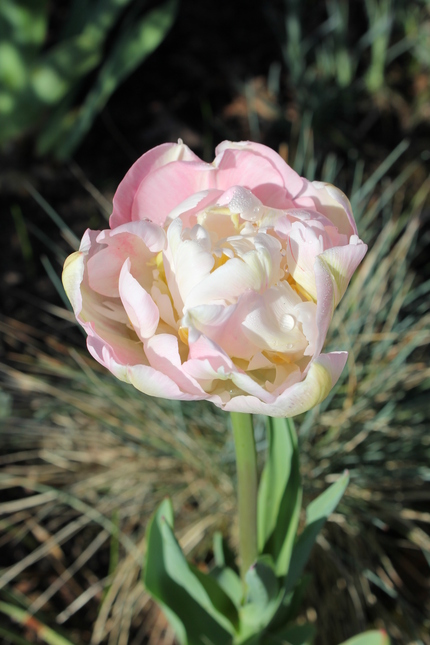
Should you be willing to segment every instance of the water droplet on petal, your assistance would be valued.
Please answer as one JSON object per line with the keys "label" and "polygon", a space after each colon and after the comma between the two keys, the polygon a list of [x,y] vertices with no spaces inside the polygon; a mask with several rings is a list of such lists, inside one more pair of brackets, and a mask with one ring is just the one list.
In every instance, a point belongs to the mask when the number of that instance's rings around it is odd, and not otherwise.
{"label": "water droplet on petal", "polygon": [[285,314],[281,317],[280,322],[280,326],[282,330],[286,332],[290,331],[294,328],[295,324],[295,319],[292,315],[288,314]]}

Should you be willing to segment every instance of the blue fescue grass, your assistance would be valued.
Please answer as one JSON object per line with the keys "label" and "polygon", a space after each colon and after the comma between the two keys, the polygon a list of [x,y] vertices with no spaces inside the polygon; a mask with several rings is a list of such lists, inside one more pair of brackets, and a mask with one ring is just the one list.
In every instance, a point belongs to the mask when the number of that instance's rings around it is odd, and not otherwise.
{"label": "blue fescue grass", "polygon": [[[225,416],[209,404],[183,404],[152,399],[115,380],[89,358],[82,344],[74,347],[60,338],[55,320],[48,312],[52,327],[50,343],[34,326],[7,319],[0,324],[9,346],[20,343],[24,353],[10,353],[8,363],[1,366],[8,405],[2,435],[9,454],[4,455],[0,483],[1,489],[26,490],[26,494],[2,505],[4,545],[18,541],[26,545],[27,557],[3,571],[0,585],[7,590],[35,563],[58,550],[58,562],[63,562],[62,547],[90,528],[82,555],[62,565],[61,577],[30,603],[29,611],[50,611],[50,603],[68,579],[78,579],[90,556],[107,545],[116,564],[80,592],[58,618],[65,623],[102,593],[102,603],[94,627],[93,642],[128,642],[130,630],[150,605],[140,584],[139,567],[144,552],[144,522],[165,494],[173,495],[182,543],[198,557],[204,559],[211,532],[220,528],[228,531],[234,514],[234,488],[232,480],[232,449]],[[414,272],[411,262],[419,249],[421,218],[430,187],[428,180],[414,179],[415,166],[406,164],[404,170],[390,178],[393,163],[406,151],[403,143],[370,175],[358,161],[348,174],[361,236],[371,248],[333,319],[331,345],[351,352],[348,367],[330,398],[299,421],[305,487],[308,499],[347,467],[352,481],[340,509],[319,544],[323,556],[313,563],[317,579],[335,584],[345,584],[349,598],[338,621],[327,623],[331,594],[317,603],[311,593],[309,611],[317,608],[323,644],[348,635],[348,622],[362,629],[367,621],[382,619],[401,644],[418,633],[425,644],[425,606],[416,607],[404,591],[403,571],[390,551],[430,553],[427,515],[422,507],[429,492],[428,394],[430,375],[426,361],[430,336],[429,283]],[[306,174],[313,155],[311,125],[305,119],[295,157],[289,160]],[[333,155],[319,164],[323,179],[339,179],[340,161]],[[63,324],[74,325],[72,315],[64,310]],[[393,610],[388,612],[384,598],[392,602]],[[381,595],[375,608],[375,593]],[[258,444],[264,450],[264,437]],[[384,551],[388,539],[389,553]]]}

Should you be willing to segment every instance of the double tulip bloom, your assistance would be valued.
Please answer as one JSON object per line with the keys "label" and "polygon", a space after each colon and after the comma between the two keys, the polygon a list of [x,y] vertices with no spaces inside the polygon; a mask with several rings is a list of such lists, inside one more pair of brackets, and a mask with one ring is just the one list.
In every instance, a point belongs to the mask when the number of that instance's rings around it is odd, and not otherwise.
{"label": "double tulip bloom", "polygon": [[337,381],[346,362],[347,352],[321,353],[333,313],[367,248],[359,238],[348,200],[342,192],[330,185],[301,178],[272,149],[251,142],[222,142],[211,165],[202,161],[181,142],[161,145],[143,155],[130,169],[116,192],[109,230],[85,232],[80,249],[66,260],[62,279],[77,318],[88,335],[88,348],[93,357],[123,381],[128,382],[145,394],[179,400],[208,400],[224,410],[291,417],[305,411],[323,400]]}

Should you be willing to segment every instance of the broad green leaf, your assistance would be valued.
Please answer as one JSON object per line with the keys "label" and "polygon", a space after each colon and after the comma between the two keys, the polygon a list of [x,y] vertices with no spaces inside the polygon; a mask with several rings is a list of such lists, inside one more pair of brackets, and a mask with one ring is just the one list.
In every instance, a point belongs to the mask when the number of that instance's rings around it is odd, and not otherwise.
{"label": "broad green leaf", "polygon": [[258,543],[259,551],[262,552],[266,543],[275,529],[281,501],[290,473],[293,449],[290,439],[286,419],[267,417],[266,430],[268,444],[266,462],[261,475],[258,493]]}
{"label": "broad green leaf", "polygon": [[269,418],[267,423],[268,453],[265,467],[262,474],[258,496],[258,528],[259,550],[271,554],[276,564],[276,572],[278,576],[286,575],[298,527],[302,495],[300,480],[299,459],[297,441],[293,419]]}
{"label": "broad green leaf", "polygon": [[251,566],[246,574],[245,579],[248,590],[248,602],[265,609],[270,602],[278,596],[279,590],[279,584],[273,566],[265,556],[259,558],[255,564]]}
{"label": "broad green leaf", "polygon": [[93,11],[89,13],[80,33],[73,37],[63,40],[40,57],[32,69],[31,81],[33,90],[38,99],[47,104],[54,104],[61,100],[79,79],[95,68],[102,60],[104,44],[110,30],[118,18],[120,13],[131,0],[100,0],[95,6]]}
{"label": "broad green leaf", "polygon": [[[147,58],[161,43],[171,27],[176,16],[178,0],[168,0],[159,6],[123,28],[83,105],[76,112],[76,119],[71,127],[55,147],[55,153],[60,158],[67,158],[78,145],[91,126],[96,115],[104,106],[119,84]],[[42,138],[37,145],[39,153],[47,151]]]}
{"label": "broad green leaf", "polygon": [[373,630],[360,634],[349,639],[340,645],[390,645],[390,640],[387,634],[384,630]]}
{"label": "broad green leaf", "polygon": [[0,84],[3,90],[8,90],[11,96],[20,91],[26,85],[28,77],[27,64],[20,48],[15,44],[5,38],[0,41]]}
{"label": "broad green leaf", "polygon": [[273,635],[271,634],[267,641],[267,645],[312,645],[316,630],[314,626],[310,624],[305,624],[303,625],[292,625],[280,631]]}
{"label": "broad green leaf", "polygon": [[48,0],[1,0],[0,5],[0,42],[8,41],[18,48],[22,58],[30,62],[45,40],[48,21]]}
{"label": "broad green leaf", "polygon": [[213,577],[201,571],[193,565],[188,565],[190,569],[205,590],[210,600],[212,605],[219,614],[226,617],[236,630],[239,622],[239,616],[235,605],[229,596],[222,588],[214,576]]}
{"label": "broad green leaf", "polygon": [[103,16],[103,25],[106,30],[112,26],[125,6],[129,5],[131,0],[73,0],[73,2],[62,30],[60,40],[65,40],[80,33],[85,27],[86,23],[96,21],[101,24],[99,16]]}
{"label": "broad green leaf", "polygon": [[345,471],[341,477],[313,501],[309,504],[306,510],[306,528],[315,525],[315,523],[320,522],[322,526],[330,515],[336,508],[344,493],[349,482],[349,472]]}
{"label": "broad green leaf", "polygon": [[209,573],[215,579],[219,585],[229,597],[238,609],[241,605],[244,593],[243,585],[239,576],[234,570],[228,567],[218,568],[220,567],[216,567]]}
{"label": "broad green leaf", "polygon": [[306,524],[294,547],[287,576],[284,584],[286,593],[290,592],[301,575],[308,559],[317,536],[322,527],[329,516],[335,509],[344,493],[349,480],[349,473],[345,472],[341,477],[317,498],[310,503],[306,510]]}
{"label": "broad green leaf", "polygon": [[150,522],[148,529],[146,561],[144,579],[147,590],[161,606],[177,635],[180,642],[187,645],[204,645],[208,642],[218,645],[230,644],[235,630],[229,619],[219,611],[220,607],[227,608],[230,613],[238,615],[234,605],[214,579],[202,582],[203,573],[196,574],[195,570],[189,566],[173,533],[173,512],[170,500],[164,500]]}
{"label": "broad green leaf", "polygon": [[267,627],[276,613],[281,603],[284,596],[284,591],[280,587],[275,571],[273,560],[268,556],[261,556],[254,565],[252,565],[246,574],[245,579],[247,586],[247,601],[241,610],[240,614],[241,618],[241,632],[248,635],[261,633]]}

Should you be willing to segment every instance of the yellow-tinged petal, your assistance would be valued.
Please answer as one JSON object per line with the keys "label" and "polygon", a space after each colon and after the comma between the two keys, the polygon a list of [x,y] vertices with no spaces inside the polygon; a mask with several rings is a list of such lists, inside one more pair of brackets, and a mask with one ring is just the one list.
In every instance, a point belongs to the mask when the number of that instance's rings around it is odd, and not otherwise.
{"label": "yellow-tinged petal", "polygon": [[84,271],[84,253],[77,251],[66,258],[63,269],[62,278],[63,285],[67,296],[71,303],[76,316],[81,311],[82,305],[82,298],[80,288],[83,279]]}
{"label": "yellow-tinged petal", "polygon": [[334,288],[334,307],[338,305],[346,290],[351,278],[364,256],[368,247],[359,240],[357,243],[341,247],[337,247],[324,251],[319,257],[319,259],[332,279]]}
{"label": "yellow-tinged petal", "polygon": [[327,397],[333,386],[332,376],[330,371],[320,362],[315,361],[311,365],[307,377],[307,381],[309,397],[307,403],[306,402],[307,409],[310,409],[323,401]]}

